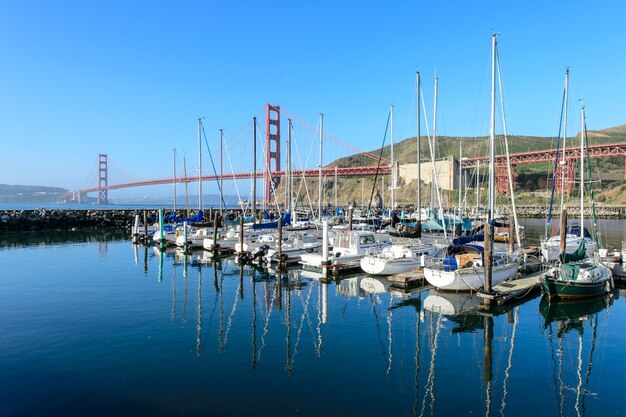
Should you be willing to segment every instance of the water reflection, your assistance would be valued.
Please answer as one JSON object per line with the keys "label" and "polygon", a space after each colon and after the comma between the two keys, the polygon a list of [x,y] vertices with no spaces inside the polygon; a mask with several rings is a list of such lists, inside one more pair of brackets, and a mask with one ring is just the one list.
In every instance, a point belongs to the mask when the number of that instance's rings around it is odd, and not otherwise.
{"label": "water reflection", "polygon": [[[122,414],[129,403],[107,404],[105,398],[136,398],[137,415],[155,415],[142,404],[156,405],[166,414],[199,414],[209,409],[220,415],[318,415],[333,409],[334,414],[439,416],[444,415],[581,415],[624,414],[618,381],[623,381],[624,303],[599,298],[574,305],[548,304],[538,298],[514,305],[486,308],[475,295],[440,293],[428,288],[401,290],[385,279],[357,275],[326,282],[297,269],[271,271],[235,264],[230,258],[199,262],[201,254],[130,246],[127,241],[109,243],[105,261],[97,255],[97,243],[39,249],[35,257],[43,262],[23,264],[34,257],[31,248],[10,253],[21,263],[7,263],[12,269],[0,279],[0,328],[3,334],[0,365],[6,377],[0,385],[6,397],[35,396],[38,402],[25,400],[16,405],[14,415],[35,415],[32,403],[45,404],[65,415],[81,399],[104,405],[103,414]],[[68,265],[46,274],[59,256],[80,260],[75,271]],[[70,371],[77,377],[52,385],[45,375],[65,375]],[[0,262],[5,266],[9,254],[0,252]]]}
{"label": "water reflection", "polygon": [[[547,334],[553,366],[553,379],[554,389],[557,396],[557,411],[559,416],[570,415],[582,416],[586,415],[586,397],[598,395],[589,390],[593,362],[598,334],[599,314],[602,310],[610,308],[617,294],[610,293],[599,297],[571,302],[550,302],[544,297],[540,304],[540,311],[544,319],[544,328]],[[585,327],[592,333],[587,336],[587,344],[585,338]]]}
{"label": "water reflection", "polygon": [[123,230],[114,230],[74,231],[38,231],[16,232],[4,233],[0,235],[0,249],[12,249],[26,247],[43,247],[51,245],[61,245],[79,243],[100,243],[99,248],[101,254],[106,256],[106,251],[104,248],[108,242],[116,242],[123,241],[128,239],[128,233]]}
{"label": "water reflection", "polygon": [[[442,377],[449,365],[451,352],[447,341],[451,335],[457,339],[457,351],[455,361],[476,361],[481,364],[479,372],[465,375],[468,381],[481,389],[482,411],[487,415],[517,414],[507,409],[507,404],[516,391],[509,388],[513,376],[524,372],[523,359],[515,352],[521,303],[486,308],[474,294],[448,293],[426,288],[401,291],[385,278],[356,275],[332,282],[321,280],[316,275],[296,269],[277,271],[260,269],[249,265],[238,265],[231,259],[211,258],[211,262],[201,262],[198,255],[156,250],[154,254],[158,261],[158,277],[165,280],[163,262],[173,257],[170,316],[173,322],[176,316],[177,268],[183,267],[185,280],[184,299],[180,318],[184,322],[187,303],[187,269],[189,265],[197,269],[196,356],[201,359],[205,350],[214,343],[217,354],[225,355],[232,349],[239,351],[239,345],[229,346],[230,337],[241,338],[241,321],[247,321],[251,374],[255,376],[261,363],[273,363],[278,349],[282,352],[281,369],[290,379],[302,367],[310,367],[307,351],[320,360],[336,349],[337,340],[327,340],[328,327],[349,319],[348,311],[352,302],[368,304],[371,327],[375,332],[378,357],[384,359],[383,376],[396,378],[405,366],[407,347],[405,338],[398,342],[396,338],[411,329],[412,394],[411,411],[414,416],[437,415],[452,406],[436,397],[444,393],[450,381]],[[554,389],[557,396],[556,408],[559,415],[584,415],[594,352],[598,313],[610,306],[614,295],[608,298],[592,299],[571,304],[539,302],[538,307],[548,336],[554,368]],[[585,362],[582,330],[587,322],[593,323],[593,333]],[[207,269],[213,277],[213,295],[202,294],[202,275]],[[581,374],[570,381],[566,364],[569,354],[576,357],[574,369]],[[580,336],[575,350],[565,343],[572,329]],[[213,307],[208,318],[203,316],[202,304],[206,297],[212,299]],[[406,328],[408,311],[412,312],[410,326]],[[472,354],[478,342],[481,348]],[[575,398],[571,401],[566,397],[573,394]],[[216,332],[210,331],[215,322]],[[335,297],[330,296],[333,285]]]}

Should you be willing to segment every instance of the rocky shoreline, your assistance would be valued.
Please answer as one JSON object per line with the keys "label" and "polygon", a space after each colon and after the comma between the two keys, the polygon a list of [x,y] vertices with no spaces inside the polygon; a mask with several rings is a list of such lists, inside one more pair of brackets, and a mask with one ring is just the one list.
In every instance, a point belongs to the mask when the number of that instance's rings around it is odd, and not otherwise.
{"label": "rocky shoreline", "polygon": [[[105,230],[109,229],[128,230],[132,228],[136,214],[140,215],[143,220],[143,210],[113,209],[100,210],[96,209],[84,210],[52,209],[37,209],[35,210],[0,210],[0,233],[5,232],[39,231],[48,230]],[[620,219],[626,219],[626,209],[619,207],[610,208],[606,207],[596,209],[597,218]],[[525,218],[545,218],[546,208],[542,207],[523,207],[518,210],[518,216]],[[146,212],[151,219],[157,219],[159,210],[151,209]],[[166,215],[172,212],[167,210]],[[558,218],[558,213],[553,214]],[[504,213],[509,214],[505,209]]]}
{"label": "rocky shoreline", "polygon": [[[0,210],[0,232],[10,232],[56,230],[86,230],[115,229],[130,229],[134,221],[135,215],[141,212],[136,210],[82,210],[52,209],[39,209],[35,210]],[[149,216],[154,216],[156,211],[151,209]]]}

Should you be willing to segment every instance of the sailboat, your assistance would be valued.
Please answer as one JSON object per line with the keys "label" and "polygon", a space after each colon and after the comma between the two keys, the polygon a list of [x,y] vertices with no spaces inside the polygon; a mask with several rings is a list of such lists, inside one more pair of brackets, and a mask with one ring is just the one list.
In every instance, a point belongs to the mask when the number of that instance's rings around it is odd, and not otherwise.
{"label": "sailboat", "polygon": [[560,249],[561,253],[559,257],[560,263],[550,268],[542,278],[541,283],[543,291],[549,298],[580,298],[596,296],[612,291],[613,286],[612,271],[608,266],[603,264],[597,259],[589,257],[586,248],[586,239],[584,226],[584,150],[586,135],[584,106],[581,106],[581,130],[580,153],[580,229],[577,237],[578,243],[577,249],[572,253],[567,253],[567,237],[566,233],[567,213],[564,208],[561,213]]}
{"label": "sailboat", "polygon": [[[425,258],[433,255],[437,252],[439,248],[431,244],[425,244],[418,240],[407,239],[407,241],[397,242],[385,248],[378,254],[367,255],[361,259],[360,264],[362,270],[369,274],[378,275],[393,275],[408,272],[425,266]],[[405,230],[398,232],[389,232],[390,236],[412,238],[421,238],[421,216],[419,215],[414,229],[409,231]],[[418,173],[420,169],[420,158],[419,154],[420,142],[420,107],[418,104],[417,109],[417,140],[418,158],[417,156]],[[419,104],[420,92],[420,75],[418,71],[416,74],[417,96],[417,101]],[[395,170],[392,168],[392,209],[394,198]],[[417,190],[418,194],[418,207],[421,206],[420,189],[420,181],[418,180]],[[392,135],[392,167],[393,165],[393,134]],[[391,119],[392,133],[393,133],[393,116]],[[393,115],[393,106],[390,113]]]}
{"label": "sailboat", "polygon": [[[549,231],[551,222],[552,201],[553,201],[555,188],[554,183],[558,174],[556,167],[561,165],[561,212],[564,208],[565,170],[565,166],[566,162],[565,155],[567,132],[567,112],[569,77],[569,69],[567,67],[565,77],[563,121],[563,134],[562,159],[558,162],[559,154],[558,143],[555,157],[553,182],[550,205],[550,209],[546,226],[546,236]],[[581,223],[567,226],[565,234],[565,252],[570,254],[575,252],[581,244],[581,240],[584,240],[585,251],[588,256],[593,256],[597,248],[596,243],[588,231],[584,226],[581,215]],[[544,260],[548,262],[557,261],[561,253],[561,232],[554,236],[545,238],[540,242],[541,254]],[[581,180],[584,174],[583,142],[583,132],[581,129]],[[581,186],[580,192],[581,198],[581,208],[582,210],[583,192],[583,183],[581,182]]]}
{"label": "sailboat", "polygon": [[[486,241],[484,233],[467,237],[458,238],[453,240],[453,245],[449,246],[443,259],[436,261],[424,268],[424,274],[427,281],[439,290],[450,291],[478,291],[490,285],[496,285],[514,277],[519,269],[520,261],[516,253],[493,253],[492,259],[484,255],[485,247],[471,243],[483,240],[493,248],[493,234],[490,234],[490,241]],[[495,197],[495,177],[494,173],[495,145],[495,88],[497,49],[496,34],[492,38],[492,61],[491,106],[489,161],[490,166],[489,185],[489,199],[488,222],[493,226]],[[488,261],[494,262],[489,266]]]}

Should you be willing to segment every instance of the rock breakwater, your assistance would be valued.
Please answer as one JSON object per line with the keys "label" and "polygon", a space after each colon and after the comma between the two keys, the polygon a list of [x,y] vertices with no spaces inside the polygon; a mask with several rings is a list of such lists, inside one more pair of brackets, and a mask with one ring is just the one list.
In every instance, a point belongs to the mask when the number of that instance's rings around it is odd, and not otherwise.
{"label": "rock breakwater", "polygon": [[[82,210],[50,209],[39,209],[35,210],[0,210],[0,232],[10,232],[52,230],[88,230],[111,229],[130,229],[134,221],[135,215],[143,212],[135,210]],[[155,211],[153,210],[148,212],[151,217],[155,217]]]}

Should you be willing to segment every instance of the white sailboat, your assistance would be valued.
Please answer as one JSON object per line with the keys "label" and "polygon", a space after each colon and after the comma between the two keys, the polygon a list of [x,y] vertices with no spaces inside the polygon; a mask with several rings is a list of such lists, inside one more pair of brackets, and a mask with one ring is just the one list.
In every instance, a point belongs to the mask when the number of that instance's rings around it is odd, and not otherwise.
{"label": "white sailboat", "polygon": [[[445,257],[424,268],[424,275],[427,281],[439,290],[452,291],[478,291],[485,287],[485,283],[489,266],[491,270],[491,285],[496,285],[514,277],[519,269],[520,261],[516,253],[493,253],[492,265],[485,264],[484,247],[479,245],[458,242],[461,244],[451,246],[447,249]],[[489,161],[489,200],[488,221],[492,221],[494,217],[495,193],[495,170],[494,166],[495,152],[495,100],[496,56],[497,41],[495,33],[492,37],[492,68],[491,91],[491,107]],[[489,238],[493,239],[492,233]],[[492,239],[490,243],[492,247]]]}
{"label": "white sailboat", "polygon": [[434,245],[406,242],[408,243],[395,243],[385,248],[378,254],[364,256],[360,261],[361,269],[368,274],[377,275],[393,275],[408,272],[416,269],[423,268],[426,264],[426,258],[436,254],[438,249]]}
{"label": "white sailboat", "polygon": [[[434,255],[437,251],[437,246],[422,243],[419,238],[416,240],[409,239],[402,242],[397,242],[385,248],[378,254],[367,255],[361,259],[360,264],[362,270],[369,274],[378,275],[393,275],[408,272],[414,269],[425,267],[425,257]],[[394,202],[395,176],[393,166],[394,161],[393,156],[393,133],[392,136],[392,184],[391,188],[392,198],[392,210]],[[420,124],[420,120],[419,107],[418,105],[417,120],[417,145],[419,150]],[[418,71],[416,74],[417,92],[417,99],[419,103],[420,91],[420,75]],[[419,232],[418,235],[421,235],[421,220],[418,215]],[[393,116],[391,119],[392,133],[393,131]],[[420,185],[418,181],[418,196],[420,192]],[[420,162],[418,156],[418,172]],[[393,106],[390,113],[393,115]]]}
{"label": "white sailboat", "polygon": [[[580,198],[581,196],[581,221],[579,225],[569,225],[565,233],[565,237],[566,243],[565,252],[570,254],[576,252],[583,239],[587,256],[593,256],[597,249],[595,241],[584,226],[582,211],[584,195],[583,191],[584,165],[583,133],[584,129],[584,117],[580,116],[582,125],[581,134],[580,150],[581,156],[580,162],[581,170],[580,174],[581,178]],[[563,128],[563,151],[562,158],[559,162],[561,169],[561,201],[560,206],[562,211],[564,207],[565,171],[566,160],[565,155],[567,133],[567,112],[569,77],[569,69],[567,67],[565,77],[564,109],[563,112],[564,117]],[[550,262],[558,260],[561,253],[561,233],[557,233],[557,235],[544,239],[540,243],[541,253],[545,261]],[[584,107],[582,111],[584,115]],[[550,220],[548,218],[548,226]]]}

